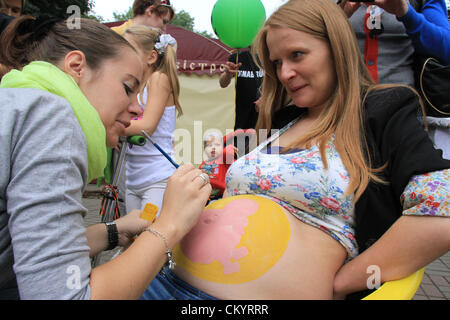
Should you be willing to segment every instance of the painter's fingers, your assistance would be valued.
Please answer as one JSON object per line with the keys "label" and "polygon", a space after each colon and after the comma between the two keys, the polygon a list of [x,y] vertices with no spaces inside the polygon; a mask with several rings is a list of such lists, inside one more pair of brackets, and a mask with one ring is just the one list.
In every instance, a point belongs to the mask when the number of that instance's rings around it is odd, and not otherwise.
{"label": "painter's fingers", "polygon": [[188,163],[180,166],[179,167],[174,173],[172,176],[179,177],[181,177],[185,175],[189,172],[190,172],[196,168],[192,165],[193,164]]}

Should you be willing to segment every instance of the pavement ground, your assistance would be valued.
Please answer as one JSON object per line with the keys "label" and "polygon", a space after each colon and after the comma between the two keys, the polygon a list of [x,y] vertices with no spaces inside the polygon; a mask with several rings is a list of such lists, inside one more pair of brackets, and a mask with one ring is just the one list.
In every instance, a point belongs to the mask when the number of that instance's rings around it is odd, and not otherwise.
{"label": "pavement ground", "polygon": [[[426,268],[425,273],[420,286],[412,300],[450,300],[450,252],[448,252],[431,263]],[[101,197],[98,186],[92,185],[88,185],[88,186],[83,197],[83,204],[88,209],[88,213],[85,219],[85,225],[88,226],[96,223],[100,223],[101,219],[99,215],[99,211],[102,197]],[[105,263],[119,253],[118,249],[115,250],[107,251],[101,254],[97,261],[97,265]]]}

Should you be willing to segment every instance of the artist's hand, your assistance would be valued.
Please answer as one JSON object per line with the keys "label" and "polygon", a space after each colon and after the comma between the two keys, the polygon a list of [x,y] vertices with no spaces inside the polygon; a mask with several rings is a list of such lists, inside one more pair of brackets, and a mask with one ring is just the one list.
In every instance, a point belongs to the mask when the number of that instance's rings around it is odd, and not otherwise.
{"label": "artist's hand", "polygon": [[[175,227],[178,239],[179,240],[195,225],[206,204],[212,189],[210,184],[208,175],[203,173],[200,169],[196,169],[192,164],[186,164],[179,167],[175,173],[170,177],[165,192],[161,212],[155,223],[162,223],[169,224]],[[209,181],[206,183],[203,178],[199,177],[200,173]]]}
{"label": "artist's hand", "polygon": [[140,218],[142,211],[140,210],[132,210],[126,215],[116,220],[116,223],[119,234],[119,241],[118,245],[125,248],[129,246],[133,241],[134,237],[144,231],[144,229],[149,227],[152,224],[148,221]]}

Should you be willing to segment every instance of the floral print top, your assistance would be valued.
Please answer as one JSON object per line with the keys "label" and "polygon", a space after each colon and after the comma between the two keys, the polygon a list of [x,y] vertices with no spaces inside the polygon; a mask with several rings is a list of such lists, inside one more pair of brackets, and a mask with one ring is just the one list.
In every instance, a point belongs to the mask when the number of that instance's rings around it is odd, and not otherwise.
{"label": "floral print top", "polygon": [[[294,120],[248,154],[235,161],[229,169],[226,176],[227,191],[230,196],[246,194],[254,194],[270,198],[302,221],[323,230],[344,246],[348,253],[348,260],[358,256],[358,246],[355,238],[354,221],[354,195],[344,195],[349,183],[349,175],[338,154],[334,144],[334,134],[326,146],[326,153],[328,165],[328,169],[324,168],[318,147],[314,145],[310,149],[296,150],[284,154],[274,153],[270,154],[265,152],[267,146],[293,125],[298,120]],[[449,170],[444,170],[413,177],[405,190],[401,198],[404,210],[403,214],[416,215],[448,215],[448,200]]]}
{"label": "floral print top", "polygon": [[410,180],[401,197],[401,201],[403,204],[403,215],[430,216],[439,216],[450,217],[450,169],[445,169],[445,170],[433,172],[415,176]]}
{"label": "floral print top", "polygon": [[328,165],[328,170],[324,168],[321,158],[319,148],[315,146],[286,154],[269,154],[262,152],[266,146],[293,125],[294,120],[248,154],[238,159],[229,169],[226,176],[227,189],[230,196],[244,194],[255,194],[268,197],[306,223],[314,226],[326,232],[343,245],[350,257],[355,257],[358,253],[357,245],[354,235],[354,212],[353,195],[344,195],[349,183],[349,175],[338,154],[331,139],[326,146],[326,153]]}

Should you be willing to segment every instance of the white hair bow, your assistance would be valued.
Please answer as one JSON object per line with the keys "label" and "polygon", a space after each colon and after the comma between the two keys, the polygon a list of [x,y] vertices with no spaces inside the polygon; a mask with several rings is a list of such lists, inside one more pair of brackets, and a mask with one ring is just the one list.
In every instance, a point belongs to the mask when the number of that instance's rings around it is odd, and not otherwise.
{"label": "white hair bow", "polygon": [[167,45],[175,46],[177,42],[176,41],[171,35],[167,34],[161,34],[160,37],[159,41],[155,44],[155,48],[159,55],[163,55],[164,54],[167,47]]}

